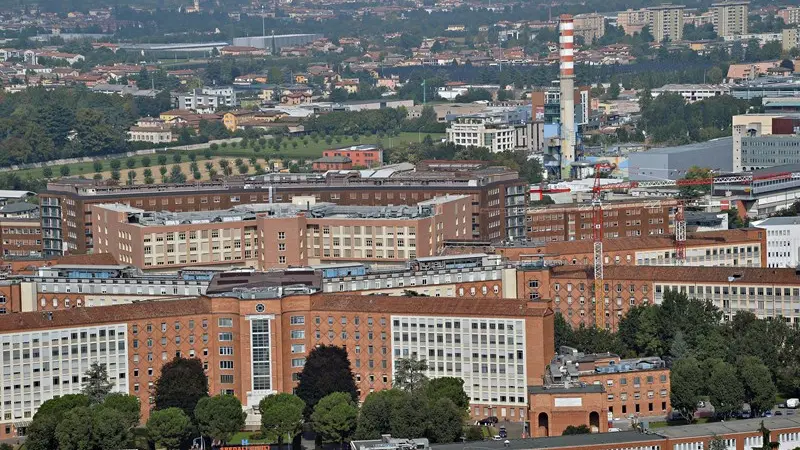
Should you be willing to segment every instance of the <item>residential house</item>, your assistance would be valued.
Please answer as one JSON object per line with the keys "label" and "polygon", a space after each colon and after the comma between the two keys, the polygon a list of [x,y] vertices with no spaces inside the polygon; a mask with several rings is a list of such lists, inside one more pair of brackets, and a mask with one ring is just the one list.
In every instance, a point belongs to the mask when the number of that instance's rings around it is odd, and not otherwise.
{"label": "residential house", "polygon": [[245,110],[238,110],[225,113],[223,117],[223,123],[229,131],[235,131],[239,129],[275,122],[287,116],[285,112],[274,110],[265,111]]}

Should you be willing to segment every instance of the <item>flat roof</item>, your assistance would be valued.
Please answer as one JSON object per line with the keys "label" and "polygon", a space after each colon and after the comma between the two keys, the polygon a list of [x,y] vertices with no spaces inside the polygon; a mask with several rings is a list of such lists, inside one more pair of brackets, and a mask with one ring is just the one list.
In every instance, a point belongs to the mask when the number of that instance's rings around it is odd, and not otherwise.
{"label": "flat roof", "polygon": [[769,226],[777,226],[796,225],[800,224],[800,217],[796,216],[791,217],[773,217],[758,221],[751,224],[756,227]]}
{"label": "flat roof", "polygon": [[632,153],[632,155],[642,155],[665,154],[675,154],[687,152],[692,152],[700,150],[706,150],[712,148],[724,147],[732,149],[733,142],[732,137],[723,137],[721,138],[713,139],[709,141],[671,147],[658,148],[654,148],[644,152],[640,152]]}
{"label": "flat roof", "polygon": [[666,440],[664,437],[652,434],[645,434],[635,431],[623,431],[624,432],[588,434],[526,439],[511,439],[507,448],[503,441],[484,441],[438,445],[432,445],[433,449],[442,450],[503,450],[507,449],[516,450],[521,450],[569,447],[580,448],[596,445],[660,441]]}
{"label": "flat roof", "polygon": [[800,418],[788,416],[778,416],[780,417],[746,419],[728,421],[660,428],[657,431],[658,435],[673,439],[678,438],[705,437],[716,435],[722,435],[734,433],[752,433],[758,431],[763,421],[765,427],[773,431],[777,431],[781,429],[794,428],[800,427]]}

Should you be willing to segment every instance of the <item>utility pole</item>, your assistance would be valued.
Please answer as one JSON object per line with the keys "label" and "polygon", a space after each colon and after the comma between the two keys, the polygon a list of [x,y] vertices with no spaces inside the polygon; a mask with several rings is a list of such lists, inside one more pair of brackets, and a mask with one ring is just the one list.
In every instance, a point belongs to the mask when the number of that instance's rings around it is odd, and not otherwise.
{"label": "utility pole", "polygon": [[265,22],[264,5],[261,5],[262,26],[262,36],[265,36]]}

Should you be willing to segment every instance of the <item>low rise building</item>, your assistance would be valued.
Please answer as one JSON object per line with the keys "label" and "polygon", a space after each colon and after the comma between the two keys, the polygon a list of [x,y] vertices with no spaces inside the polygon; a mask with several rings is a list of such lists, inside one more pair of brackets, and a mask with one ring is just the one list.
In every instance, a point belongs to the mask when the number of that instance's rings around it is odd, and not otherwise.
{"label": "low rise building", "polygon": [[[0,218],[0,250],[4,258],[11,257],[22,257],[37,256],[41,255],[43,251],[42,229],[39,216],[36,214],[33,216],[25,218],[20,217],[10,218]],[[7,205],[6,208],[12,205]]]}
{"label": "low rise building", "polygon": [[353,168],[352,160],[348,157],[344,156],[324,156],[313,161],[312,162],[312,171],[317,172],[323,172],[331,170],[349,170]]}
{"label": "low rise building", "polygon": [[687,103],[693,103],[702,100],[728,94],[729,90],[727,86],[723,85],[699,84],[668,84],[652,90],[652,96],[656,97],[662,94],[669,93],[678,94],[682,96]]}
{"label": "low rise building", "polygon": [[[617,418],[627,418],[632,415],[637,418],[664,418],[671,410],[669,394],[670,390],[669,371],[664,360],[658,357],[624,359],[617,355],[609,353],[601,354],[586,354],[570,347],[562,346],[547,368],[545,374],[545,386],[557,386],[568,387],[572,385],[587,385],[602,386],[604,389],[607,417],[602,418],[607,421]],[[532,411],[533,418],[538,411]]]}
{"label": "low rise building", "polygon": [[350,159],[354,167],[367,168],[379,167],[383,165],[383,150],[375,145],[367,144],[323,150],[323,157],[345,157]]}

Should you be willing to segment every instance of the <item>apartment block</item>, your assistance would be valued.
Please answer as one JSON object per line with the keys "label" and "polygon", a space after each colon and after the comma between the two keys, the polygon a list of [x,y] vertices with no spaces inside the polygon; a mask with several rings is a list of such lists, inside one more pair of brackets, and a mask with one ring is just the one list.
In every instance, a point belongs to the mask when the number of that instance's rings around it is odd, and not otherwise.
{"label": "apartment block", "polygon": [[717,33],[720,37],[743,35],[748,34],[748,13],[749,1],[725,1],[723,2],[713,3],[711,7],[712,17],[712,22]]}
{"label": "apartment block", "polygon": [[183,267],[217,265],[231,265],[264,269],[348,261],[361,261],[376,266],[404,264],[406,260],[435,255],[443,249],[445,241],[470,238],[470,197],[463,195],[434,197],[415,206],[381,207],[338,206],[330,203],[316,203],[314,197],[295,197],[290,204],[262,204],[242,205],[229,210],[194,213],[149,212],[122,204],[95,205],[92,209],[97,252],[113,254],[118,261],[147,270],[170,270]]}
{"label": "apartment block", "polygon": [[486,114],[477,114],[457,117],[452,121],[447,129],[447,141],[458,145],[484,147],[494,153],[509,150],[521,150],[530,151],[532,147],[532,127],[530,123],[515,123],[509,122],[502,118]]}
{"label": "apartment block", "polygon": [[[659,201],[630,201],[614,203],[604,203],[603,208],[604,238],[608,239],[647,236],[669,235],[674,233],[674,214],[677,204],[676,200],[661,200]],[[529,209],[526,214],[526,236],[530,241],[560,241],[591,240],[593,232],[593,212],[590,205],[556,205]]]}
{"label": "apartment block", "polygon": [[234,108],[238,107],[239,105],[236,93],[233,87],[228,87],[204,87],[200,89],[194,89],[187,93],[176,93],[172,94],[172,103],[174,107],[180,110],[191,110],[200,113],[212,113],[216,111],[221,107]]}
{"label": "apartment block", "polygon": [[777,12],[778,17],[782,18],[786,24],[796,24],[800,23],[800,7],[787,7],[782,9]]}
{"label": "apartment block", "polygon": [[651,32],[656,42],[662,42],[666,40],[673,41],[681,41],[683,37],[683,15],[685,6],[681,5],[663,4],[658,6],[647,8],[649,13],[648,24]]}
{"label": "apartment block", "polygon": [[[640,266],[635,270],[622,266],[605,266],[603,283],[604,315],[601,320],[606,329],[616,329],[620,321],[631,307],[653,303],[660,304],[665,293],[670,290],[684,293],[689,297],[709,301],[723,312],[723,320],[730,320],[738,311],[748,311],[760,318],[780,319],[792,323],[800,323],[800,275],[793,269],[733,267],[686,267]],[[545,299],[550,301],[555,311],[561,312],[566,320],[575,327],[582,325],[593,326],[595,322],[594,287],[592,268],[583,266],[536,267],[530,266],[519,272],[518,285],[522,290],[518,298]]]}
{"label": "apartment block", "polygon": [[773,217],[752,223],[752,225],[764,230],[766,236],[766,254],[767,267],[794,268],[800,266],[800,218],[796,217]]}
{"label": "apartment block", "polygon": [[[527,421],[528,386],[541,384],[541,376],[553,354],[552,311],[544,305],[516,299],[467,299],[418,297],[401,299],[376,296],[307,294],[283,295],[281,288],[270,288],[243,293],[160,302],[79,308],[49,313],[18,313],[15,321],[0,321],[0,344],[3,348],[1,364],[12,369],[1,380],[4,396],[13,402],[1,404],[0,438],[23,435],[31,417],[43,402],[57,395],[79,392],[84,372],[93,361],[106,364],[115,382],[115,390],[139,396],[142,406],[142,422],[147,420],[152,400],[152,387],[164,364],[176,356],[200,358],[207,372],[210,394],[229,393],[241,398],[251,424],[258,424],[257,405],[263,397],[279,392],[292,392],[310,350],[322,344],[346,347],[361,399],[373,391],[390,388],[397,359],[416,356],[428,360],[428,377],[456,376],[464,379],[474,417],[496,416],[513,421]],[[42,381],[28,384],[19,380]]]}
{"label": "apartment block", "polygon": [[590,44],[596,40],[604,36],[605,32],[605,18],[603,15],[595,13],[591,13],[589,14],[581,14],[573,16],[574,24],[574,32],[576,36],[581,36],[587,44]]}
{"label": "apartment block", "polygon": [[89,180],[65,180],[49,183],[46,191],[40,193],[44,251],[46,256],[88,253],[94,246],[91,205],[103,203],[122,203],[145,210],[181,212],[222,210],[245,204],[291,202],[294,196],[314,196],[317,201],[352,206],[414,205],[438,196],[450,194],[471,196],[470,215],[471,235],[465,239],[500,240],[511,237],[518,238],[524,235],[524,210],[528,185],[515,171],[482,162],[468,169],[439,166],[435,169],[404,164],[389,166],[369,174],[358,172],[318,174],[272,174],[213,182],[135,186],[114,186]]}
{"label": "apartment block", "polygon": [[641,33],[644,27],[648,26],[650,22],[651,12],[647,9],[637,9],[639,10],[627,9],[629,10],[618,12],[617,19],[618,26],[622,27],[626,35],[632,35],[635,33]]}

